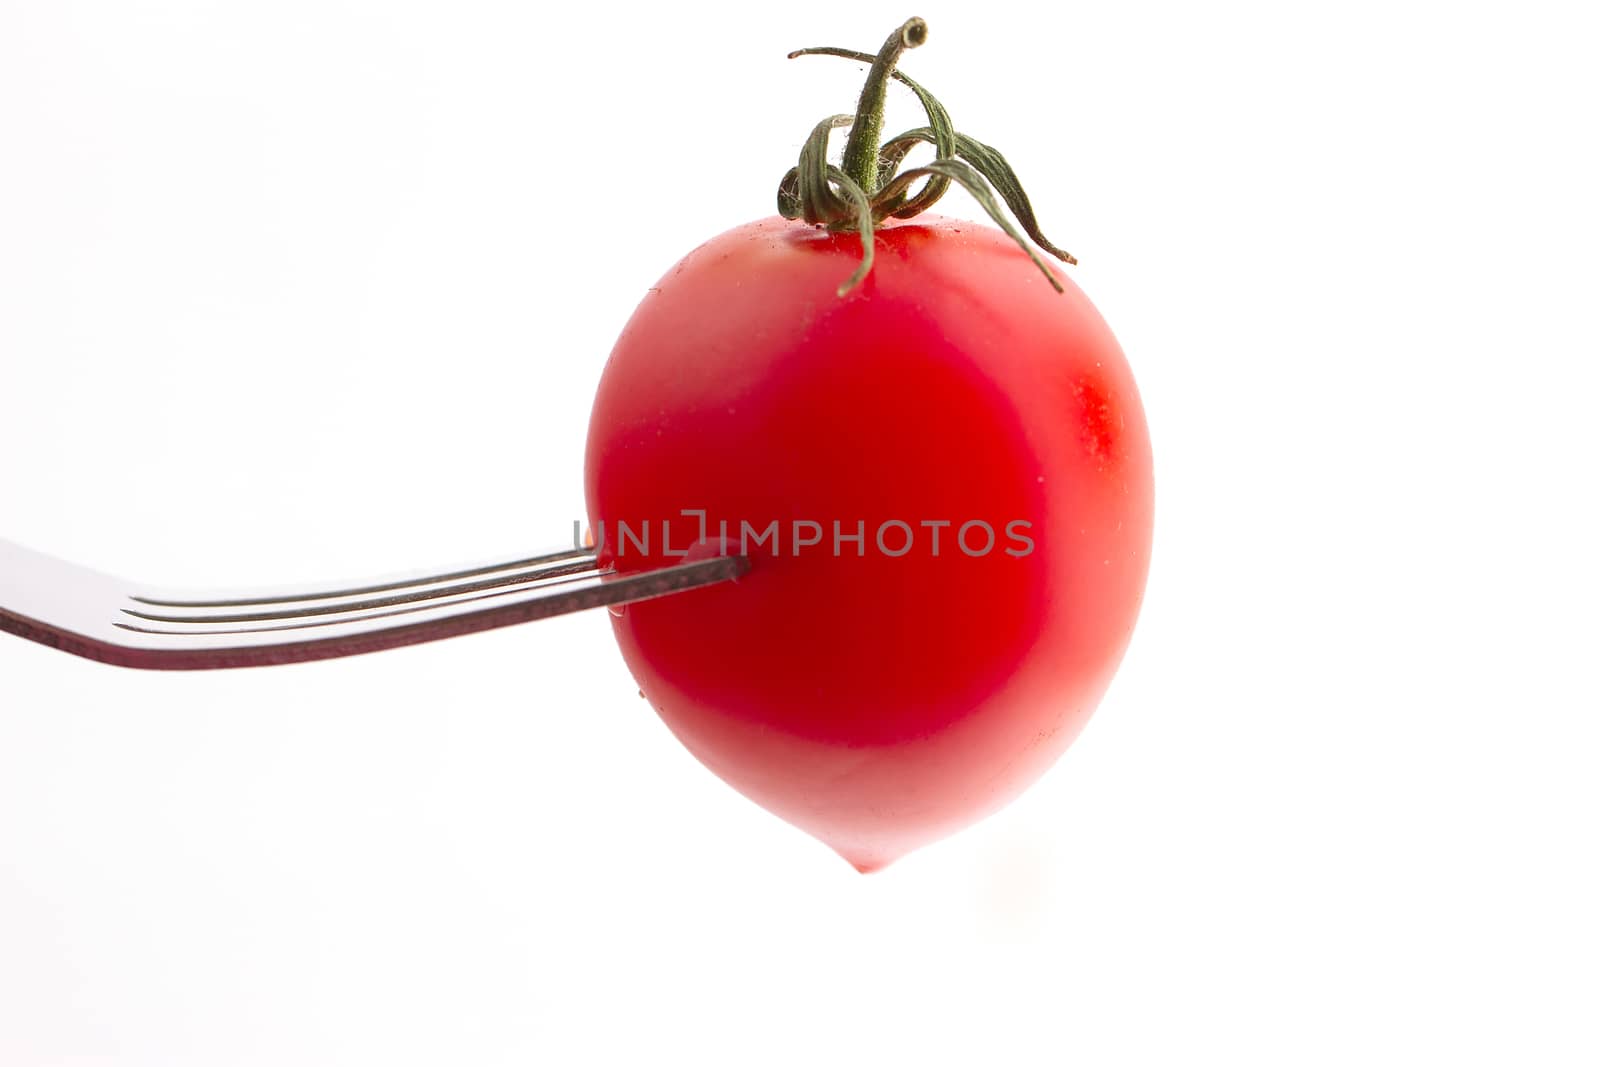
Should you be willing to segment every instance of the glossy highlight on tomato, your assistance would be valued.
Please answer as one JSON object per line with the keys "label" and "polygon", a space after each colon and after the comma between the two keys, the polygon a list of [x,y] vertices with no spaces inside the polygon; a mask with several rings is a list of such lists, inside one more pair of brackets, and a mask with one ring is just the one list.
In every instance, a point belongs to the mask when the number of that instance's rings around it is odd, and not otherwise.
{"label": "glossy highlight on tomato", "polygon": [[[590,525],[602,534],[601,559],[624,573],[679,562],[669,549],[704,553],[739,549],[740,531],[777,525],[777,544],[744,545],[752,567],[740,580],[630,606],[612,622],[620,649],[641,690],[676,736],[712,771],[763,807],[826,842],[860,870],[874,870],[997,809],[1036,779],[1074,739],[1101,698],[1127,646],[1142,598],[1149,559],[1153,501],[1150,445],[1138,391],[1118,343],[1087,297],[1055,266],[1058,293],[1010,236],[984,225],[927,215],[877,227],[872,271],[842,298],[837,287],[861,262],[861,237],[776,217],[737,227],[695,249],[652,287],[620,335],[603,373],[590,421],[585,470]],[[989,552],[965,551],[956,534],[967,523],[986,523],[995,536]],[[647,551],[616,536],[618,522],[654,530]],[[820,544],[795,545],[796,522],[820,527]],[[984,544],[983,526],[970,526],[966,549]]]}

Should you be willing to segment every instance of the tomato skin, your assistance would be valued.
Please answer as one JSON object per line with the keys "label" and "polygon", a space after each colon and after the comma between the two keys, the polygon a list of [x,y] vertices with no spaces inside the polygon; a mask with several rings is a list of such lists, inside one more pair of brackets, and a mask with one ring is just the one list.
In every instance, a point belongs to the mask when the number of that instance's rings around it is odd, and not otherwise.
{"label": "tomato skin", "polygon": [[[694,553],[719,551],[719,522],[729,521],[729,551],[738,551],[742,520],[758,532],[777,519],[780,544],[746,547],[753,567],[738,581],[630,606],[612,620],[619,647],[641,690],[677,737],[713,772],[774,813],[825,841],[861,870],[875,869],[998,808],[1038,777],[1075,737],[1105,691],[1129,641],[1146,582],[1153,508],[1151,457],[1142,405],[1121,348],[1087,298],[1057,270],[1066,293],[1056,293],[1012,240],[989,226],[926,215],[878,230],[874,270],[844,298],[834,292],[860,261],[860,239],[773,217],[736,228],[695,249],[649,292],[621,334],[603,373],[590,423],[585,472],[590,524],[603,533],[602,560],[625,572],[674,562],[661,545],[662,520],[669,520],[673,550],[694,542],[699,522],[682,511],[705,510],[710,537]],[[960,551],[957,528],[977,519],[994,528],[994,547],[980,556]],[[893,520],[912,528],[911,550],[897,557],[881,551],[875,532]],[[654,526],[648,553],[617,537],[617,521]],[[796,519],[820,524],[824,543],[795,550],[790,534]],[[834,542],[833,522],[865,543]],[[933,555],[930,523],[942,522],[940,553]],[[906,534],[892,526],[886,548],[899,551]]]}

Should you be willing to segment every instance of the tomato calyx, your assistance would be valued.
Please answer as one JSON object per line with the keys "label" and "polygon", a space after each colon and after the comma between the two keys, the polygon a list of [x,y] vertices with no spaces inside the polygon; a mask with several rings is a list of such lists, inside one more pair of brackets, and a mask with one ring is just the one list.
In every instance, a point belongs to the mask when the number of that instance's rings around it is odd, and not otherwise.
{"label": "tomato calyx", "polygon": [[[1039,249],[1070,265],[1077,262],[1073,256],[1050,243],[1041,232],[1028,197],[1012,168],[996,149],[955,130],[947,110],[933,95],[894,67],[902,53],[926,42],[927,22],[912,17],[890,35],[876,56],[835,47],[804,48],[788,56],[829,55],[871,63],[854,115],[834,115],[817,124],[802,148],[798,164],[783,175],[777,195],[779,215],[838,231],[860,233],[863,251],[860,265],[836,291],[841,298],[863,280],[873,267],[873,229],[889,218],[911,218],[935,204],[954,182],[965,188],[990,216],[1031,258],[1059,294],[1064,289],[1039,253]],[[918,95],[930,125],[909,130],[879,145],[887,83],[892,76]],[[828,163],[826,154],[833,129],[851,128],[839,167]],[[900,171],[908,152],[923,142],[934,147],[936,158],[928,164]],[[1016,222],[1000,210],[1002,200]],[[919,180],[923,185],[913,194],[910,189]]]}

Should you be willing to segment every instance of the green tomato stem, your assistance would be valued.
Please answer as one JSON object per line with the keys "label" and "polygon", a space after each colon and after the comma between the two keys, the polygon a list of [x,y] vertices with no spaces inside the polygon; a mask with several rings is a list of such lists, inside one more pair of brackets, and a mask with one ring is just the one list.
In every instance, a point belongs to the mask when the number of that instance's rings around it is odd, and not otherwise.
{"label": "green tomato stem", "polygon": [[927,24],[922,18],[912,17],[889,36],[875,58],[862,90],[841,162],[841,169],[870,198],[878,186],[878,151],[881,138],[888,81],[901,54],[907,49],[918,47],[927,40]]}
{"label": "green tomato stem", "polygon": [[[1064,288],[1041,258],[1038,249],[1070,264],[1077,260],[1044,238],[1022,185],[1004,157],[992,147],[955,130],[945,107],[921,86],[894,67],[902,52],[926,42],[927,24],[913,17],[892,33],[876,56],[835,47],[804,48],[790,53],[790,59],[805,55],[830,55],[868,63],[871,67],[854,115],[834,115],[818,123],[802,147],[797,165],[790,168],[778,184],[777,207],[780,216],[859,235],[864,249],[861,265],[837,290],[842,298],[860,284],[873,266],[874,229],[887,218],[911,219],[937,202],[953,182],[964,187],[1000,227],[1017,242],[1059,293]],[[891,78],[901,81],[922,103],[929,124],[880,143],[887,86]],[[828,164],[828,151],[831,131],[848,125],[850,132],[839,167]],[[935,160],[906,172],[900,169],[911,149],[922,142],[934,147]],[[1014,224],[1001,209],[1001,201],[1016,220]],[[923,184],[914,194],[911,185],[920,179]]]}

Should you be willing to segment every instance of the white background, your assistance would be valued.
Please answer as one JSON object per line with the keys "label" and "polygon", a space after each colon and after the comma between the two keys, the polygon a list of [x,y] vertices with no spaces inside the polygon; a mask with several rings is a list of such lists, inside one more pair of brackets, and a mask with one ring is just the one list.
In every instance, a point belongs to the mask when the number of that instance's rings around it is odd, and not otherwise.
{"label": "white background", "polygon": [[[853,107],[859,65],[783,54],[811,43],[872,49],[909,13],[929,19],[931,40],[903,66],[942,97],[960,127],[1009,153],[1053,238],[1082,258],[1074,275],[1118,331],[1143,388],[1158,461],[1158,534],[1147,605],[1132,649],[1095,722],[1051,774],[999,817],[868,878],[702,771],[637,697],[600,614],[380,655],[278,670],[174,676],[117,671],[0,637],[0,1065],[649,1063],[873,1063],[1593,1063],[1600,1054],[1596,847],[1597,360],[1596,71],[1582,4],[1058,4],[1028,16],[999,4],[746,5],[735,13],[603,4],[0,1],[0,536],[162,585],[261,584],[373,574],[561,545],[581,507],[581,450],[590,397],[611,341],[645,288],[701,239],[770,211],[776,183],[817,118]],[[921,121],[897,91],[889,127]]]}

